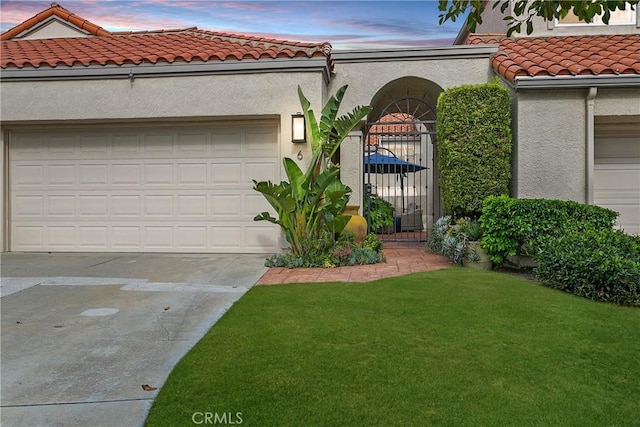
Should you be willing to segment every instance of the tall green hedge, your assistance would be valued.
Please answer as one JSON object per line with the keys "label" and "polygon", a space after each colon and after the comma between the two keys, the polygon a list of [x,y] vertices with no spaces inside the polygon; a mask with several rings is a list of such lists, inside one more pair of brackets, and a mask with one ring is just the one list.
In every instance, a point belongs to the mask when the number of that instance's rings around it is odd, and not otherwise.
{"label": "tall green hedge", "polygon": [[487,84],[461,86],[446,90],[440,94],[437,105],[436,140],[440,186],[445,212],[460,216],[478,216],[482,209],[483,200],[489,195],[507,195],[509,191],[508,187],[511,176],[511,165],[510,158],[512,145],[510,123],[510,98],[507,90],[495,81]]}

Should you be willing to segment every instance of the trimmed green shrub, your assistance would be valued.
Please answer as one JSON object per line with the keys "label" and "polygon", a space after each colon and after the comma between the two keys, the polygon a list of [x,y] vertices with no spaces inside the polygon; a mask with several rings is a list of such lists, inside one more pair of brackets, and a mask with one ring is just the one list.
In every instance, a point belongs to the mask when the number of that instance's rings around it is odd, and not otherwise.
{"label": "trimmed green shrub", "polygon": [[469,216],[477,218],[482,209],[483,200],[490,195],[510,194],[508,187],[511,176],[511,159],[510,98],[507,90],[495,82],[479,85],[466,85],[445,90],[438,97],[436,127],[436,146],[438,153],[438,168],[442,198],[445,212],[457,216]]}
{"label": "trimmed green shrub", "polygon": [[373,233],[387,233],[393,231],[394,221],[394,210],[392,205],[375,194],[366,193],[364,199],[364,208],[363,210],[364,216],[367,220],[369,229]]}
{"label": "trimmed green shrub", "polygon": [[586,205],[571,201],[540,199],[515,199],[504,196],[489,196],[484,202],[482,215],[480,221],[483,232],[482,246],[495,264],[502,264],[508,256],[535,255],[538,242],[541,238],[548,236],[560,236],[592,229],[612,229],[618,213],[608,209],[592,205]]}
{"label": "trimmed green shrub", "polygon": [[640,237],[627,235],[618,230],[590,230],[563,236],[542,238],[539,242],[539,251],[535,256],[538,266],[534,271],[535,276],[547,286],[597,301],[610,302],[623,305],[640,306]]}

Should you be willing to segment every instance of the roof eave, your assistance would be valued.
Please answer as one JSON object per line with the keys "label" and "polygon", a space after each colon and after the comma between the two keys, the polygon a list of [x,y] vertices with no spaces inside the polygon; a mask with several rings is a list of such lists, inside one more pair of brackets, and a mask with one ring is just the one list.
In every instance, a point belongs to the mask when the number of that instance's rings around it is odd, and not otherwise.
{"label": "roof eave", "polygon": [[572,88],[578,89],[591,87],[606,88],[610,87],[613,88],[640,87],[640,75],[636,74],[620,74],[616,75],[580,76],[539,76],[535,77],[527,76],[517,76],[514,82],[510,83],[514,90],[525,89],[557,89],[561,88],[565,89]]}
{"label": "roof eave", "polygon": [[329,62],[326,57],[313,57],[311,58],[288,58],[262,59],[255,61],[223,61],[160,63],[152,64],[148,63],[99,66],[101,65],[64,67],[17,68],[5,68],[0,75],[0,82],[22,81],[90,80],[95,79],[132,79],[148,77],[158,77],[196,75],[274,72],[318,71],[322,73],[326,83],[330,82],[332,75]]}
{"label": "roof eave", "polygon": [[478,57],[486,58],[494,54],[498,51],[498,45],[459,45],[457,46],[432,47],[401,49],[350,50],[332,52],[331,56],[335,63],[379,62],[385,62],[412,61],[428,59],[462,59]]}

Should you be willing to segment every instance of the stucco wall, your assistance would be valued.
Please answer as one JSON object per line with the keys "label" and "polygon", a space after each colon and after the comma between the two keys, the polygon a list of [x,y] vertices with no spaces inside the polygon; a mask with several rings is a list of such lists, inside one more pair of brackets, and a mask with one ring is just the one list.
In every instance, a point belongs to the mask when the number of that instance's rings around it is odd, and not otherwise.
{"label": "stucco wall", "polygon": [[60,22],[53,18],[50,22],[21,38],[24,39],[38,39],[53,38],[76,37],[89,37],[86,33],[81,32],[67,24]]}
{"label": "stucco wall", "polygon": [[6,177],[7,170],[5,168],[5,162],[6,140],[4,133],[0,128],[0,252],[5,251],[6,249],[5,229],[6,225],[5,216],[5,198],[7,195],[7,190],[5,187],[7,186]]}
{"label": "stucco wall", "polygon": [[[533,34],[526,34],[526,25],[523,25],[520,32],[515,32],[513,35],[517,37],[545,37],[558,36],[591,35],[634,34],[640,33],[640,8],[636,7],[636,24],[612,24],[608,25],[596,24],[562,25],[556,25],[555,21],[549,22],[538,16],[533,18]],[[475,32],[479,34],[494,33],[506,33],[507,27],[507,22],[502,19],[506,16],[513,15],[513,1],[511,5],[504,14],[500,12],[499,6],[494,9],[491,3],[487,4],[483,13],[483,23],[477,25]]]}
{"label": "stucco wall", "polygon": [[10,129],[17,125],[50,123],[59,124],[120,121],[179,120],[219,118],[281,117],[281,155],[294,157],[301,149],[304,155],[303,164],[310,158],[310,144],[291,144],[291,115],[301,110],[296,85],[301,84],[305,94],[315,108],[319,110],[323,104],[325,84],[321,73],[300,72],[296,73],[270,73],[231,75],[136,78],[132,83],[127,79],[12,82],[2,82],[1,114],[4,128]]}
{"label": "stucco wall", "polygon": [[[343,110],[348,111],[358,105],[368,105],[379,90],[388,83],[400,78],[411,76],[421,78],[432,81],[443,89],[458,86],[464,84],[474,84],[485,83],[491,79],[493,75],[488,58],[450,59],[435,59],[418,61],[402,60],[391,62],[367,62],[363,63],[337,62],[338,73],[332,81],[330,87],[331,93],[347,83],[349,87],[343,105]],[[422,96],[422,94],[411,94],[415,96]]]}
{"label": "stucco wall", "polygon": [[362,176],[360,168],[348,166],[351,165],[359,165],[363,163],[362,132],[352,132],[345,140],[342,144],[340,150],[340,164],[346,166],[341,168],[341,178],[342,182],[351,188],[352,192],[349,204],[360,206],[360,212],[362,215],[362,210],[361,201],[363,197],[362,186]]}
{"label": "stucco wall", "polygon": [[585,146],[586,136],[586,90],[538,90],[538,91],[518,91],[516,124],[517,138],[514,142],[517,155],[514,177],[516,181],[514,197],[522,198],[546,198],[572,200],[584,203],[586,199],[586,150]]}
{"label": "stucco wall", "polygon": [[595,99],[595,116],[640,116],[640,88],[626,88],[624,89],[599,89]]}

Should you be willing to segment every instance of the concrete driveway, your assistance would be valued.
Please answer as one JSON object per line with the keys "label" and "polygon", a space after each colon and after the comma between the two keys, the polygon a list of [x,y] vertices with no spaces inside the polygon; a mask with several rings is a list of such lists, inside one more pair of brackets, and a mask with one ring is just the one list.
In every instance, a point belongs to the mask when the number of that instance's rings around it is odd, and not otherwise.
{"label": "concrete driveway", "polygon": [[147,254],[36,254],[6,253],[0,257],[1,293],[1,425],[6,426],[129,426],[142,425],[154,399],[173,367],[224,313],[237,300],[265,273],[264,255],[169,255]]}

